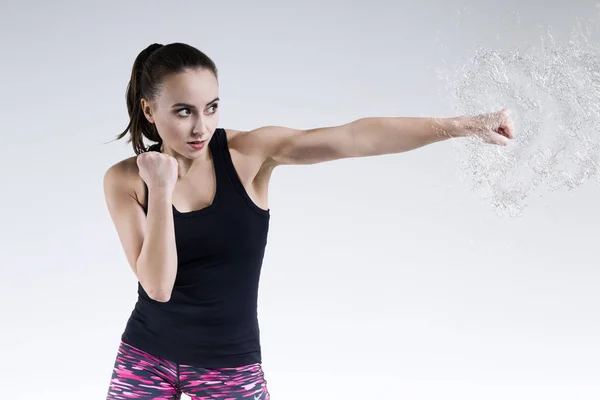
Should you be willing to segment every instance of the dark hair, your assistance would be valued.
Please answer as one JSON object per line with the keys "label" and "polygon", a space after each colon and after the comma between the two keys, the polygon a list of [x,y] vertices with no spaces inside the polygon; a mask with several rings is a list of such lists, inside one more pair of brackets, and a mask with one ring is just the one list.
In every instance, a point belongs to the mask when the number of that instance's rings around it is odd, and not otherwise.
{"label": "dark hair", "polygon": [[141,106],[141,99],[144,98],[149,101],[153,100],[159,93],[163,82],[168,76],[182,72],[186,69],[209,69],[218,79],[218,72],[215,63],[204,53],[192,46],[182,43],[173,43],[165,45],[155,43],[141,51],[135,59],[126,93],[126,100],[128,112],[130,119],[128,126],[115,140],[121,139],[130,131],[130,136],[126,143],[131,143],[136,154],[148,151],[143,142],[144,137],[156,144],[150,147],[160,146],[162,142],[155,125],[146,119]]}

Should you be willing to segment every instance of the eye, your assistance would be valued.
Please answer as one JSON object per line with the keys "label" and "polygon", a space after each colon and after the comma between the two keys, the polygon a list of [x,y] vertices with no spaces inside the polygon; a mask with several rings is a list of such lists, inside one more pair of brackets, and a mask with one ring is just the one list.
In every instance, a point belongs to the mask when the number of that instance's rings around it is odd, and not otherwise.
{"label": "eye", "polygon": [[183,111],[190,111],[190,109],[188,108],[183,108],[179,110],[178,109],[177,114],[182,117],[184,117],[187,115],[181,115],[180,113]]}
{"label": "eye", "polygon": [[210,107],[209,108],[209,109],[214,108],[214,109],[213,113],[214,111],[215,113],[218,108],[219,107],[218,104],[214,104]]}

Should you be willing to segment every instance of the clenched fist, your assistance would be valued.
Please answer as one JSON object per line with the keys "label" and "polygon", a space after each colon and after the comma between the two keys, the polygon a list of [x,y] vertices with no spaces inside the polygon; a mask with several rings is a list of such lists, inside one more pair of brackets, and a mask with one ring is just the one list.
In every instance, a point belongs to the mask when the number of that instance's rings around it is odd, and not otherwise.
{"label": "clenched fist", "polygon": [[138,155],[136,160],[138,167],[140,176],[147,185],[149,189],[158,190],[163,190],[171,194],[178,179],[178,164],[175,158],[159,152],[153,151],[148,151]]}

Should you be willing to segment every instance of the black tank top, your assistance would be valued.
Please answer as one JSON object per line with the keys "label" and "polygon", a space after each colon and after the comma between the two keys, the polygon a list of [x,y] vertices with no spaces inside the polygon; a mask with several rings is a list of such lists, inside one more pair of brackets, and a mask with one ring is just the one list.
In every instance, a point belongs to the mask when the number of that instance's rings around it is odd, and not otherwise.
{"label": "black tank top", "polygon": [[262,361],[257,307],[259,281],[269,226],[270,212],[259,207],[250,199],[238,176],[231,159],[225,130],[218,128],[209,142],[216,176],[216,193],[212,204],[205,208],[188,212],[180,212],[173,206],[174,226],[178,260],[177,274],[170,300],[164,303],[152,300],[138,281],[138,299],[122,335],[122,340],[149,353],[177,363],[208,368],[236,367]]}

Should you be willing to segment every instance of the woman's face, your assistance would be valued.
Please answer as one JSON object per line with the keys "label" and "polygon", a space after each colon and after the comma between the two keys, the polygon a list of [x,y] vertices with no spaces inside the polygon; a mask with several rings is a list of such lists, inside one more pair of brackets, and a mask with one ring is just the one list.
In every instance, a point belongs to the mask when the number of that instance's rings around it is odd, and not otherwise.
{"label": "woman's face", "polygon": [[156,126],[158,132],[163,142],[164,150],[169,153],[173,152],[190,159],[198,158],[206,154],[209,142],[218,126],[218,81],[212,72],[206,69],[190,69],[180,73],[167,77],[162,86],[159,95],[151,102],[142,99],[142,109],[147,119]]}

